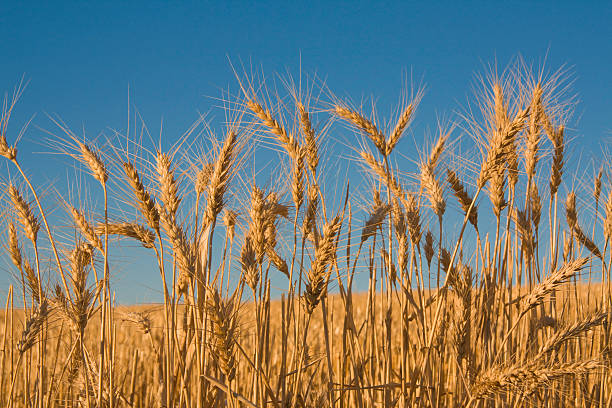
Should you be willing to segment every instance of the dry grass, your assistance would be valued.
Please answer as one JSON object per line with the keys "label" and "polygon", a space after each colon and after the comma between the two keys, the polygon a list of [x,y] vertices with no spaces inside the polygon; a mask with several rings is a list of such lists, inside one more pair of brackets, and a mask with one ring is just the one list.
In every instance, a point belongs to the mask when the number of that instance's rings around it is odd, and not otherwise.
{"label": "dry grass", "polygon": [[[610,337],[612,189],[602,170],[595,175],[591,203],[563,187],[566,122],[555,84],[532,81],[530,73],[509,71],[504,77],[491,79],[477,104],[482,109],[441,132],[433,144],[422,152],[415,175],[399,167],[398,145],[415,115],[421,93],[398,109],[398,117],[385,125],[343,101],[299,100],[295,89],[275,100],[244,86],[242,99],[227,101],[228,125],[206,154],[194,155],[189,134],[168,152],[120,140],[102,146],[78,140],[69,130],[56,144],[84,167],[92,180],[81,189],[102,201],[99,208],[86,208],[80,203],[65,203],[66,217],[47,217],[50,202],[41,197],[20,165],[21,155],[5,131],[14,102],[5,103],[1,121],[0,154],[18,170],[22,184],[6,184],[6,245],[18,286],[11,287],[0,317],[0,406],[167,407],[276,407],[471,406],[603,407],[612,404]],[[117,306],[112,296],[116,264],[113,249],[131,243],[142,245],[157,262],[164,303],[130,307]],[[361,140],[355,154],[374,186],[365,206],[359,199],[365,197],[323,166],[329,153],[322,148],[335,121],[349,126]],[[243,168],[256,147],[272,140],[278,147],[282,182],[264,189]],[[453,153],[459,128],[465,128],[482,154],[469,157]],[[327,188],[329,182],[346,186],[334,197]],[[369,284],[363,293],[353,293],[356,280]],[[280,298],[272,300],[272,287],[283,287]],[[560,217],[558,200],[566,203]],[[136,152],[121,147],[136,145]]]}

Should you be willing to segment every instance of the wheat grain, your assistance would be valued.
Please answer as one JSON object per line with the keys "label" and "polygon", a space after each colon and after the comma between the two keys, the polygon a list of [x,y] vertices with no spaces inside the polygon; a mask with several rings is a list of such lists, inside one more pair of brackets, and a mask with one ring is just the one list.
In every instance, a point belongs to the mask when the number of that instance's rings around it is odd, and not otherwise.
{"label": "wheat grain", "polygon": [[30,206],[23,198],[17,188],[12,185],[9,185],[8,190],[14,208],[18,215],[24,229],[24,233],[34,244],[37,240],[37,235],[40,228],[40,223],[37,218],[33,213]]}
{"label": "wheat grain", "polygon": [[139,224],[135,223],[122,222],[120,223],[98,224],[95,229],[95,234],[101,235],[105,233],[105,229],[108,228],[108,235],[119,235],[132,238],[137,240],[146,248],[154,248],[155,236],[154,232]]}
{"label": "wheat grain", "polygon": [[128,182],[131,187],[139,206],[141,213],[146,220],[149,227],[156,231],[159,231],[159,213],[156,207],[155,201],[151,196],[142,183],[139,175],[133,164],[129,162],[124,162],[123,166]]}
{"label": "wheat grain", "polygon": [[99,236],[90,224],[82,213],[74,207],[70,207],[70,212],[74,222],[83,235],[93,246],[103,252],[103,246]]}
{"label": "wheat grain", "polygon": [[325,225],[322,232],[322,237],[316,249],[313,263],[307,275],[307,282],[305,294],[306,309],[309,314],[313,312],[321,299],[321,297],[325,292],[328,280],[327,267],[331,262],[335,252],[335,238],[340,228],[340,218],[336,217]]}

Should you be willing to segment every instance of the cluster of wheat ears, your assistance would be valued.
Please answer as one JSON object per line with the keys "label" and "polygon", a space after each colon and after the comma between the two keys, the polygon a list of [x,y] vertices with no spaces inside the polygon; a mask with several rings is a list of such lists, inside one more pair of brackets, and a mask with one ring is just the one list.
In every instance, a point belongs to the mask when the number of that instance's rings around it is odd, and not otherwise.
{"label": "cluster of wheat ears", "polygon": [[[595,171],[594,183],[563,183],[566,145],[565,129],[573,106],[560,75],[531,75],[528,69],[512,69],[482,81],[484,87],[472,105],[429,143],[422,143],[415,172],[407,172],[397,146],[409,129],[422,93],[407,96],[387,123],[333,96],[317,98],[290,85],[286,96],[240,80],[240,96],[225,99],[226,126],[205,150],[194,148],[203,133],[188,132],[172,149],[145,149],[142,136],[117,133],[100,144],[78,136],[57,120],[62,135],[54,144],[88,174],[80,190],[100,203],[87,206],[40,192],[22,168],[17,135],[7,134],[8,122],[21,90],[4,102],[0,124],[0,153],[13,173],[4,184],[7,262],[18,285],[7,289],[6,310],[1,316],[0,406],[26,407],[350,407],[467,406],[610,407],[612,402],[609,269],[612,258],[612,194],[601,199],[603,171]],[[157,260],[155,269],[140,272],[160,281],[163,306],[117,307],[111,282],[124,270],[112,254],[131,244],[139,244]],[[325,146],[335,132],[348,132],[357,143],[347,155],[362,166],[366,188],[355,190],[332,169],[325,171]],[[259,172],[245,173],[256,146],[272,146],[280,159],[268,183],[257,183]],[[367,283],[367,292],[354,293],[355,282]],[[577,202],[575,185],[590,193]],[[65,215],[48,211],[59,200]],[[465,141],[472,146],[460,154]]]}

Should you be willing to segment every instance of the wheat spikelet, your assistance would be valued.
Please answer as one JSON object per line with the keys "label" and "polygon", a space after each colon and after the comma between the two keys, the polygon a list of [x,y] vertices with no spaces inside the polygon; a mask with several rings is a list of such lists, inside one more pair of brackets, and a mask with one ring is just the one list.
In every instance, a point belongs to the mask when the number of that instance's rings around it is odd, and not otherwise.
{"label": "wheat spikelet", "polygon": [[154,248],[154,243],[156,238],[154,232],[139,224],[135,223],[122,222],[120,223],[98,224],[95,229],[96,234],[100,235],[104,234],[107,226],[109,235],[118,235],[136,239],[146,248]]}
{"label": "wheat spikelet", "polygon": [[292,177],[291,192],[293,201],[297,212],[303,204],[304,196],[304,149],[299,149],[296,160],[294,160],[292,173]]}
{"label": "wheat spikelet", "polygon": [[467,265],[459,264],[457,269],[461,271],[460,276],[456,276],[452,281],[453,283],[452,287],[459,297],[461,302],[461,307],[459,315],[454,324],[453,344],[456,349],[457,355],[459,360],[467,359],[471,360],[471,353],[470,342],[472,319],[472,290],[473,280],[472,270]]}
{"label": "wheat spikelet", "polygon": [[517,209],[514,214],[515,222],[521,238],[522,251],[523,251],[527,259],[531,259],[534,253],[535,245],[535,241],[530,223],[526,212]]}
{"label": "wheat spikelet", "polygon": [[[77,379],[79,372],[83,365],[83,357],[82,353],[77,352],[73,352],[70,357],[69,364],[67,370],[67,382],[70,386],[74,385]],[[78,339],[74,349],[76,350],[81,348],[79,341]]]}
{"label": "wheat spikelet", "polygon": [[[87,280],[88,274],[86,269],[92,260],[93,254],[93,247],[89,244],[81,244],[76,246],[70,254],[71,278],[75,298],[71,303],[71,309],[66,311],[67,316],[73,324],[78,334],[83,332],[88,322],[90,304],[94,297],[94,292],[87,290]],[[56,289],[56,293],[61,290],[58,285]],[[63,304],[66,304],[65,299]]]}
{"label": "wheat spikelet", "polygon": [[566,220],[569,227],[573,230],[575,225],[577,224],[576,198],[575,193],[571,191],[567,196],[565,204]]}
{"label": "wheat spikelet", "polygon": [[569,258],[570,249],[572,248],[572,241],[566,233],[564,231],[563,236],[563,259],[566,260]]}
{"label": "wheat spikelet", "polygon": [[411,121],[413,117],[414,112],[414,108],[413,104],[409,104],[404,110],[400,116],[394,129],[388,139],[386,146],[386,155],[388,156],[393,150],[404,133],[405,130]]}
{"label": "wheat spikelet", "polygon": [[590,373],[597,369],[602,365],[596,360],[587,360],[585,361],[559,364],[551,367],[544,367],[531,364],[523,366],[515,366],[507,368],[494,368],[479,376],[472,387],[471,394],[473,400],[484,398],[485,396],[506,391],[509,388],[522,394],[529,393],[540,387],[550,386],[551,381],[559,379],[568,376],[578,376]]}
{"label": "wheat spikelet", "polygon": [[447,135],[441,134],[431,151],[428,160],[420,165],[420,174],[421,186],[426,192],[432,206],[434,213],[441,219],[445,211],[446,205],[443,195],[443,189],[435,174],[437,165],[443,152],[445,144],[447,139]]}
{"label": "wheat spikelet", "polygon": [[436,331],[434,338],[435,339],[433,343],[438,350],[442,350],[446,345],[449,338],[449,332],[453,330],[448,331],[451,325],[452,317],[455,313],[454,307],[451,303],[447,308],[445,308],[443,317]]}
{"label": "wheat spikelet", "polygon": [[545,341],[540,347],[537,354],[537,358],[559,348],[562,344],[575,337],[604,323],[610,314],[605,311],[597,311],[583,319],[572,324],[564,327],[556,331],[549,337]]}
{"label": "wheat spikelet", "polygon": [[[40,290],[41,292],[42,287],[38,279],[38,277],[27,258],[23,258],[23,268],[25,273],[26,281],[30,293],[32,297],[36,303],[40,303],[41,299],[40,294],[41,296]],[[43,293],[43,299],[44,297],[44,291]]]}
{"label": "wheat spikelet", "polygon": [[433,243],[434,245],[433,235],[430,230],[427,230],[425,237],[425,240],[424,251],[429,269],[431,266],[431,262],[433,258],[434,254],[434,250]]}
{"label": "wheat spikelet", "polygon": [[[397,279],[397,269],[395,265],[390,258],[388,252],[385,248],[381,248],[381,253],[380,257],[381,261],[381,265],[385,268],[383,269],[388,275],[391,283],[395,283]],[[406,258],[405,254],[403,255],[403,259],[400,259],[400,253],[404,251],[400,248],[398,251],[398,263],[402,268],[402,264]]]}
{"label": "wheat spikelet", "polygon": [[13,263],[18,269],[22,269],[22,255],[17,236],[15,227],[13,223],[9,223],[9,252]]}
{"label": "wheat spikelet", "polygon": [[499,166],[503,165],[509,150],[509,146],[514,143],[515,135],[521,131],[524,126],[524,122],[528,115],[528,108],[518,112],[513,121],[503,127],[494,130],[489,138],[489,142],[485,158],[482,164],[480,174],[477,183],[478,187],[483,187],[489,179],[493,176],[494,172]]}
{"label": "wheat spikelet", "polygon": [[398,252],[397,255],[397,260],[401,274],[406,269],[408,261],[409,240],[408,239],[406,216],[399,204],[396,204],[393,209],[394,221],[394,229],[397,241]]}
{"label": "wheat spikelet", "polygon": [[530,293],[525,296],[521,301],[522,305],[522,310],[525,312],[541,304],[547,295],[581,271],[583,267],[587,264],[589,258],[578,258],[565,263],[545,279],[533,288]]}
{"label": "wheat spikelet", "polygon": [[59,284],[56,284],[54,288],[54,293],[51,299],[51,303],[54,311],[58,312],[63,321],[67,322],[70,326],[75,332],[75,333],[79,333],[79,327],[74,318],[75,316],[72,306],[62,288]]}
{"label": "wheat spikelet", "polygon": [[178,196],[178,184],[175,177],[170,156],[165,153],[158,152],[156,159],[156,163],[161,200],[169,213],[175,215],[178,209],[180,201],[181,201]]}
{"label": "wheat spikelet", "polygon": [[595,175],[594,184],[594,194],[596,206],[597,208],[600,200],[602,184],[603,170],[601,167],[596,176]]}
{"label": "wheat spikelet", "polygon": [[236,308],[232,299],[222,299],[220,294],[217,290],[209,288],[208,292],[206,308],[208,317],[210,317],[212,324],[212,343],[211,347],[217,363],[226,377],[227,381],[234,379],[237,363],[234,352],[237,335],[237,329],[238,325]]}
{"label": "wheat spikelet", "polygon": [[581,244],[594,255],[601,259],[603,259],[601,252],[597,246],[590,237],[585,234],[581,227],[577,224],[574,225],[573,231],[577,240]]}
{"label": "wheat spikelet", "polygon": [[81,158],[82,162],[86,164],[89,168],[94,178],[98,181],[104,186],[108,179],[108,174],[104,163],[100,157],[98,153],[94,152],[89,146],[77,140],[76,141],[81,152]]}
{"label": "wheat spikelet", "polygon": [[103,246],[101,241],[95,230],[91,226],[83,214],[78,210],[74,207],[70,207],[70,212],[72,216],[74,222],[81,232],[86,239],[96,248],[101,251],[103,251]]}
{"label": "wheat spikelet", "polygon": [[205,225],[209,225],[217,216],[221,211],[224,205],[223,198],[230,178],[232,165],[234,160],[234,153],[238,140],[236,133],[232,131],[229,131],[215,163],[213,169],[208,188],[208,197],[207,206],[205,214]]}
{"label": "wheat spikelet", "polygon": [[266,248],[266,243],[265,234],[267,225],[268,217],[266,210],[266,202],[265,202],[262,190],[253,185],[251,195],[251,207],[249,211],[251,219],[249,227],[249,235],[251,239],[253,247],[257,257],[257,262],[261,265]]}
{"label": "wheat spikelet", "polygon": [[151,333],[152,327],[152,322],[150,317],[148,313],[140,312],[126,312],[121,314],[124,321],[128,321],[133,323],[137,325],[144,334],[148,334]]}
{"label": "wheat spikelet", "polygon": [[547,315],[543,315],[538,318],[538,319],[533,326],[533,330],[538,330],[549,327],[553,328],[557,327],[558,323],[556,319]]}
{"label": "wheat spikelet", "polygon": [[162,215],[161,223],[165,231],[172,246],[175,259],[180,273],[176,285],[176,293],[186,293],[189,284],[194,275],[195,269],[195,255],[192,248],[188,242],[183,228],[177,224],[176,218],[165,209],[158,209]]}
{"label": "wheat spikelet", "polygon": [[441,266],[443,271],[446,271],[448,276],[447,281],[450,280],[451,282],[454,278],[455,274],[455,268],[450,264],[451,260],[451,255],[447,249],[446,248],[442,248],[441,250],[439,262]]}
{"label": "wheat spikelet", "polygon": [[564,127],[561,126],[554,130],[548,130],[549,137],[553,144],[553,159],[551,167],[550,182],[549,181],[551,196],[556,194],[562,179],[564,160]]}
{"label": "wheat spikelet", "polygon": [[17,150],[15,147],[9,146],[5,137],[3,134],[0,134],[0,156],[2,156],[8,159],[9,160],[14,161],[16,158]]}
{"label": "wheat spikelet", "polygon": [[38,232],[40,228],[40,223],[37,218],[33,213],[29,204],[24,199],[17,188],[10,184],[8,190],[14,208],[18,215],[23,227],[25,235],[34,243],[36,242]]}
{"label": "wheat spikelet", "polygon": [[[372,196],[373,204],[376,206],[382,205],[383,203],[380,193],[380,189],[376,188],[373,187]],[[398,200],[393,200],[396,201]]]}
{"label": "wheat spikelet", "polygon": [[306,157],[310,169],[312,174],[316,174],[316,170],[319,162],[319,157],[317,141],[313,127],[311,122],[309,113],[301,103],[298,103],[298,109],[300,113],[300,120],[302,132],[304,136]]}
{"label": "wheat spikelet", "polygon": [[289,271],[287,263],[278,253],[272,246],[268,245],[266,251],[267,256],[275,267],[289,279]]}
{"label": "wheat spikelet", "polygon": [[230,241],[233,241],[235,232],[235,227],[237,220],[237,215],[235,211],[229,210],[226,209],[223,216],[222,220],[227,230]]}
{"label": "wheat spikelet", "polygon": [[248,100],[246,103],[247,107],[259,118],[270,131],[271,133],[275,135],[292,158],[296,158],[299,148],[299,147],[293,135],[288,134],[284,127],[277,122],[272,116],[270,112],[262,107],[259,103],[254,100]]}
{"label": "wheat spikelet", "polygon": [[35,343],[46,319],[47,319],[49,313],[48,304],[44,299],[38,308],[34,308],[30,316],[26,321],[26,323],[20,339],[17,344],[17,350],[22,354],[31,348]]}
{"label": "wheat spikelet", "polygon": [[316,214],[318,207],[318,202],[319,198],[317,188],[313,185],[309,185],[307,193],[307,197],[308,203],[304,216],[302,231],[305,237],[310,235],[308,234],[315,233],[312,235],[316,235]]}
{"label": "wheat spikelet", "polygon": [[266,224],[264,232],[264,240],[266,247],[266,252],[270,248],[275,248],[277,244],[277,230],[275,220],[273,214],[268,213],[267,216]]}
{"label": "wheat spikelet", "polygon": [[336,115],[350,122],[355,126],[365,132],[366,134],[374,144],[382,155],[387,155],[386,139],[380,130],[372,122],[356,112],[338,105],[334,107]]}
{"label": "wheat spikelet", "polygon": [[507,205],[505,197],[505,185],[506,183],[505,170],[502,164],[492,171],[492,176],[491,176],[488,188],[488,194],[492,204],[494,214],[498,219],[503,210]]}
{"label": "wheat spikelet", "polygon": [[533,91],[530,108],[530,114],[525,139],[525,169],[528,177],[533,178],[535,175],[535,170],[538,160],[538,151],[540,140],[540,128],[542,104],[541,100],[542,96],[542,87],[538,83]]}
{"label": "wheat spikelet", "polygon": [[406,218],[409,232],[412,242],[416,246],[418,246],[421,239],[421,235],[422,233],[421,229],[420,210],[416,197],[411,193],[407,193],[405,201],[406,211]]}
{"label": "wheat spikelet", "polygon": [[601,259],[602,255],[599,249],[589,236],[588,237],[578,223],[576,207],[576,197],[574,192],[570,192],[566,200],[566,218],[568,225],[576,238],[576,239],[592,253]]}
{"label": "wheat spikelet", "polygon": [[202,167],[197,173],[196,178],[194,185],[195,190],[197,194],[201,194],[205,191],[209,184],[212,175],[213,169],[213,163],[205,163]]}
{"label": "wheat spikelet", "polygon": [[266,211],[274,218],[278,217],[282,217],[288,220],[289,212],[289,206],[280,202],[277,192],[271,192],[268,196],[266,202]]}
{"label": "wheat spikelet", "polygon": [[522,250],[524,253],[527,259],[531,259],[534,253],[535,247],[535,239],[532,231],[531,224],[525,211],[522,211],[517,209],[515,213],[515,223],[519,232],[521,239]]}
{"label": "wheat spikelet", "polygon": [[157,232],[159,229],[159,213],[156,207],[155,201],[151,196],[142,183],[139,174],[131,162],[124,162],[123,167],[128,181],[136,198],[142,214],[147,221],[148,226]]}
{"label": "wheat spikelet", "polygon": [[312,314],[319,302],[326,289],[328,279],[327,268],[335,255],[335,238],[340,228],[340,219],[337,215],[331,222],[327,223],[323,228],[323,234],[315,251],[314,259],[308,272],[306,289],[304,295],[308,314]]}
{"label": "wheat spikelet", "polygon": [[[465,215],[468,211],[473,200],[468,194],[464,186],[459,179],[456,174],[453,170],[447,169],[447,180]],[[469,222],[473,225],[476,230],[478,229],[478,215],[477,206],[473,206],[468,217]]]}
{"label": "wheat spikelet", "polygon": [[444,151],[448,137],[448,133],[444,134],[445,133],[440,133],[435,145],[431,149],[426,165],[430,168],[434,173],[437,166]]}
{"label": "wheat spikelet", "polygon": [[70,261],[72,282],[75,293],[82,293],[85,289],[87,282],[87,276],[84,269],[90,264],[93,256],[93,248],[90,244],[84,243],[83,244],[79,244],[70,252]]}
{"label": "wheat spikelet", "polygon": [[257,264],[256,254],[252,244],[250,236],[247,236],[241,250],[241,256],[242,276],[245,281],[250,288],[255,291],[258,284],[260,276],[259,275],[258,262]]}
{"label": "wheat spikelet", "polygon": [[385,183],[394,195],[402,200],[403,190],[393,174],[388,174],[386,170],[382,164],[377,161],[371,153],[364,151],[363,150],[360,154],[363,161],[366,163],[373,173],[377,175],[381,181],[381,182]]}
{"label": "wheat spikelet", "polygon": [[533,183],[529,197],[530,201],[530,213],[533,224],[536,231],[538,231],[541,215],[541,211],[542,207],[541,198],[539,194],[538,188],[536,183]]}
{"label": "wheat spikelet", "polygon": [[387,204],[381,204],[372,209],[370,216],[366,221],[364,226],[362,230],[361,239],[362,243],[366,241],[375,234],[377,228],[379,228],[389,212],[391,208],[391,206]]}
{"label": "wheat spikelet", "polygon": [[503,89],[500,83],[496,81],[493,85],[493,95],[494,121],[496,129],[503,129],[507,126],[508,120],[508,107],[505,98]]}
{"label": "wheat spikelet", "polygon": [[428,164],[424,166],[422,166],[420,174],[421,184],[427,194],[433,210],[436,215],[441,218],[445,212],[446,207],[446,203],[444,199],[442,186],[436,177],[433,170]]}

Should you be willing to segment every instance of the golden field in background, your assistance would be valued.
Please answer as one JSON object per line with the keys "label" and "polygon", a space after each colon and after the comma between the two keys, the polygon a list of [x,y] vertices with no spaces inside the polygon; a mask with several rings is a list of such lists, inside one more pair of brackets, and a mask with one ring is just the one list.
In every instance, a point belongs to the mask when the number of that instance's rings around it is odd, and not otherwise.
{"label": "golden field in background", "polygon": [[[118,385],[121,395],[127,398],[130,406],[154,406],[157,398],[148,391],[159,374],[160,366],[159,355],[152,346],[160,341],[164,325],[163,305],[159,304],[115,307],[115,342],[117,350],[115,357],[115,369],[120,373]],[[535,336],[543,341],[567,321],[579,320],[580,315],[594,314],[601,299],[601,285],[578,284],[560,287],[558,294],[561,301],[555,315],[565,317],[554,319],[551,314],[533,312],[529,319],[530,325],[525,327],[524,336]],[[322,315],[317,312],[310,325],[305,372],[316,399],[321,400],[323,395],[319,390],[324,389],[329,381],[323,368],[325,356],[325,343],[320,335],[323,331]],[[379,294],[372,297],[364,293],[354,294],[353,316],[364,336],[370,338],[374,345],[381,340],[381,333],[375,329],[382,326],[381,305],[382,300]],[[339,294],[328,296],[329,311],[330,352],[335,371],[342,369],[342,337],[345,312],[344,303]],[[72,342],[68,328],[58,322],[49,330],[46,357],[59,361],[68,361]],[[253,305],[245,302],[239,310],[237,340],[248,354],[252,354],[254,345]],[[280,319],[270,319],[268,337],[271,378],[278,378],[282,356],[281,344],[282,328]],[[590,343],[581,337],[569,342],[559,351],[561,360],[597,354],[602,340],[599,336],[592,336]],[[14,310],[8,314],[4,311],[0,312],[0,337],[5,345],[15,343],[21,334],[22,310]],[[56,383],[66,386],[55,391],[60,395],[70,392],[69,386],[70,367],[58,367]],[[93,318],[88,326],[89,349],[96,349],[96,335],[100,329],[100,320]],[[237,383],[248,384],[250,380],[248,363],[239,360],[237,366]],[[585,387],[566,391],[577,399],[593,400],[593,395],[584,395]],[[281,300],[271,300],[270,305],[270,316],[280,316],[282,312]],[[15,367],[16,353],[8,353],[3,369],[9,371]],[[416,330],[407,334],[414,340],[415,349],[422,348],[424,341]],[[401,350],[400,339],[394,338],[391,343],[395,355],[399,358]],[[373,399],[384,387],[375,387],[366,391]],[[445,347],[442,332],[433,346],[437,348]],[[144,330],[141,320],[144,316],[149,322],[151,330]],[[399,324],[399,313],[394,313],[392,317],[393,324]],[[375,317],[371,328],[368,323],[368,316],[371,312]],[[369,365],[376,365],[379,357],[374,357],[369,361]],[[443,370],[452,370],[452,363],[448,361],[448,367],[442,367]],[[295,345],[295,340],[290,336],[287,343]],[[294,347],[289,347],[288,353],[297,353]],[[184,336],[184,327],[180,326],[179,333]],[[575,305],[580,305],[583,309],[579,311]],[[433,312],[428,308],[428,318]],[[317,400],[306,403],[315,405]],[[345,389],[353,389],[347,383]],[[412,354],[418,356],[416,349]],[[13,329],[11,334],[11,320]]]}

